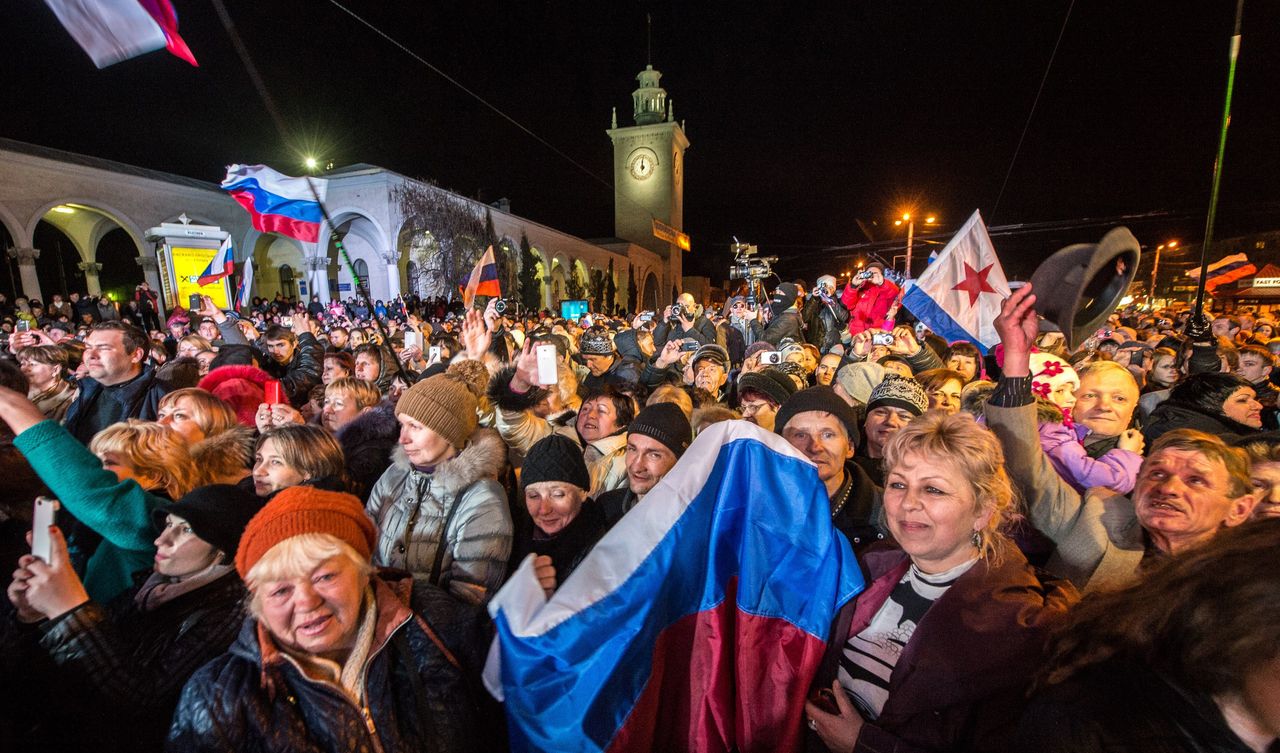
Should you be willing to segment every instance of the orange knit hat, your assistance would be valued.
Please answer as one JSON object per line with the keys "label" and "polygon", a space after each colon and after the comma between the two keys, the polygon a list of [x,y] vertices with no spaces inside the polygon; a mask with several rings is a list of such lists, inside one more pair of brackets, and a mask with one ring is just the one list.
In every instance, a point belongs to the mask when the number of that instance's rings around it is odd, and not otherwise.
{"label": "orange knit hat", "polygon": [[323,533],[332,535],[348,544],[365,558],[371,557],[377,533],[374,525],[357,497],[347,493],[327,491],[308,486],[293,486],[280,491],[250,520],[242,535],[236,555],[236,569],[243,580],[259,560],[275,545],[289,538],[306,533]]}

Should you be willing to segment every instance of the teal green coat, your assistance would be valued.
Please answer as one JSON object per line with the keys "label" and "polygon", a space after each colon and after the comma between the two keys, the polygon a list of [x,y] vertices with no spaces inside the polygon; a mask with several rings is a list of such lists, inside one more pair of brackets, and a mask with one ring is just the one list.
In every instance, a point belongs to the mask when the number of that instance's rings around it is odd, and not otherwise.
{"label": "teal green coat", "polygon": [[102,536],[103,540],[87,564],[83,579],[86,590],[93,600],[104,603],[131,586],[134,572],[151,569],[154,563],[156,531],[151,520],[152,509],[169,500],[147,493],[134,480],[119,481],[113,472],[104,469],[100,460],[58,423],[47,419],[17,436],[14,443],[65,509],[90,528]]}

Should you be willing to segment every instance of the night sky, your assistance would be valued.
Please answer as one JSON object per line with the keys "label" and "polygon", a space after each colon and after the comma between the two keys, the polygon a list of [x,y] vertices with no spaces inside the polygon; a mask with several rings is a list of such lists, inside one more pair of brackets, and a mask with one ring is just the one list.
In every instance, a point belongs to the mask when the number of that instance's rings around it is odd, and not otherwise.
{"label": "night sky", "polygon": [[[652,15],[652,59],[693,145],[687,155],[685,223],[694,243],[685,270],[722,277],[732,234],[784,259],[779,270],[786,277],[836,273],[852,264],[826,248],[867,241],[860,219],[878,239],[891,238],[892,216],[906,206],[940,215],[945,232],[979,208],[992,226],[1157,212],[1161,217],[1129,224],[1144,244],[1201,238],[1226,77],[1234,2],[1077,2],[1003,198],[997,197],[1070,1],[765,3],[511,2],[424,3],[342,0],[346,5],[566,153],[605,182],[611,179],[610,109],[629,124],[634,76],[646,64],[646,14]],[[210,3],[176,0],[183,34],[202,65],[195,69],[161,51],[98,72],[42,3],[6,2],[5,109],[0,135],[214,181],[229,162],[266,162],[285,172],[299,172],[303,150],[338,164],[368,162],[492,201],[505,195],[516,213],[587,238],[612,235],[612,190],[511,125],[325,0],[226,1],[230,12],[293,132],[295,144],[282,143]],[[1280,3],[1247,4],[1217,236],[1280,228]],[[1028,275],[1038,259],[1064,243],[1097,240],[1106,227],[1084,227],[995,238],[1009,273]]]}

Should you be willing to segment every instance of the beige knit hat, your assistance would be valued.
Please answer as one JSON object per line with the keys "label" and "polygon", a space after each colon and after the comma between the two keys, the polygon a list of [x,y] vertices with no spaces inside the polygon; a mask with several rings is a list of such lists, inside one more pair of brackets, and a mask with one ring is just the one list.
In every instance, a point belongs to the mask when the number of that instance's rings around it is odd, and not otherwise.
{"label": "beige knit hat", "polygon": [[477,398],[459,378],[449,374],[438,374],[413,385],[400,397],[395,409],[397,414],[404,414],[418,421],[440,435],[458,450],[462,450],[477,427]]}

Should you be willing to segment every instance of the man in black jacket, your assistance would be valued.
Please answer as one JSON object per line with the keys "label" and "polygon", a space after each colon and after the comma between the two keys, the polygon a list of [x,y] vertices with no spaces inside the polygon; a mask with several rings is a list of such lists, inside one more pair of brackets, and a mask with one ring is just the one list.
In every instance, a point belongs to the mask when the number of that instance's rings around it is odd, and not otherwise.
{"label": "man in black jacket", "polygon": [[706,316],[691,294],[685,293],[679,296],[675,305],[668,307],[663,311],[663,318],[654,331],[654,347],[659,350],[671,339],[694,339],[703,344],[716,342],[715,327]]}
{"label": "man in black jacket", "polygon": [[170,389],[169,385],[157,379],[154,369],[146,359],[151,344],[145,333],[134,325],[119,321],[109,321],[95,325],[87,337],[83,359],[88,375],[79,381],[80,393],[68,408],[64,423],[69,432],[86,446],[96,433],[110,425],[131,418],[154,420],[157,414],[158,402]]}
{"label": "man in black jacket", "polygon": [[291,404],[297,409],[308,402],[311,389],[321,383],[324,348],[310,331],[310,320],[306,314],[294,314],[291,321],[292,329],[276,325],[269,327],[264,334],[262,341],[269,358],[263,361],[262,368],[274,378],[280,380]]}
{"label": "man in black jacket", "polygon": [[833,276],[825,275],[818,279],[812,295],[805,304],[803,318],[807,328],[806,341],[818,347],[821,353],[825,353],[841,341],[842,334],[847,331],[849,312],[841,302],[833,297],[836,289],[836,281]]}
{"label": "man in black jacket", "polygon": [[769,302],[771,318],[762,335],[762,339],[777,348],[785,337],[797,343],[804,342],[803,324],[797,305],[799,289],[794,283],[781,283],[774,291]]}

